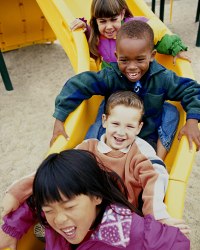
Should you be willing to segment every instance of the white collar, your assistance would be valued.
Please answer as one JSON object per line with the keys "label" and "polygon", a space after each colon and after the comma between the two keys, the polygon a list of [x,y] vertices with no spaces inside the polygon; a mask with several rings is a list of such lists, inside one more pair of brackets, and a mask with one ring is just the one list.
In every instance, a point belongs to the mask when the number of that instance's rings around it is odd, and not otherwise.
{"label": "white collar", "polygon": [[[112,147],[111,149],[105,142],[105,134],[103,134],[100,139],[100,140],[97,145],[97,148],[99,152],[104,154],[108,153],[112,151]],[[125,153],[125,154],[129,152],[131,145],[128,146],[128,147],[121,149],[118,151]]]}

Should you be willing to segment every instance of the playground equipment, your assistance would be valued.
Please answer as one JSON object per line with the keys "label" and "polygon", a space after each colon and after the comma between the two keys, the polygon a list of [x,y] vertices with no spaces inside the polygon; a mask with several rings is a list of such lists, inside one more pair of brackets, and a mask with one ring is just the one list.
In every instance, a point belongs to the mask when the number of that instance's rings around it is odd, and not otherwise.
{"label": "playground equipment", "polygon": [[30,45],[50,42],[51,43],[57,38],[45,18],[36,1],[34,0],[10,0],[8,1],[0,0],[0,71],[6,90],[13,90],[13,88],[8,72],[3,56],[2,52],[4,52],[15,49]]}
{"label": "playground equipment", "polygon": [[[84,9],[78,0],[71,1],[69,0],[56,0],[52,1],[46,0],[37,0],[37,2],[68,56],[75,72],[78,73],[88,70],[98,70],[98,65],[90,58],[88,46],[85,36],[82,30],[71,32],[69,25],[76,17],[85,17],[88,21],[90,18],[90,12],[91,0],[84,1]],[[165,161],[170,173],[170,181],[165,201],[171,215],[178,218],[182,218],[184,204],[185,192],[189,175],[191,171],[195,153],[195,145],[192,153],[189,151],[187,139],[183,138],[180,143],[176,140],[174,140],[172,147]],[[90,99],[82,103],[66,120],[65,125],[67,132],[70,136],[70,140],[66,141],[61,135],[55,142],[54,145],[50,148],[48,153],[58,152],[65,149],[74,147],[83,140],[86,133],[89,127],[95,120],[99,104],[103,98],[99,96],[95,96]],[[175,71],[178,75],[187,77],[194,78],[190,63],[183,60],[177,60],[176,66],[173,65],[173,61],[171,56],[158,54],[156,58],[160,63],[169,69]],[[134,15],[139,16],[145,16],[152,20],[156,20],[156,26],[154,29],[160,29],[165,27],[168,34],[170,31],[154,14],[142,0],[126,0],[127,4]],[[185,113],[179,103],[173,102],[174,105],[176,105],[180,112],[179,130],[185,121]],[[173,192],[168,191],[173,189]]]}
{"label": "playground equipment", "polygon": [[34,44],[40,43],[53,42],[56,38],[54,33],[45,18],[43,14],[36,1],[32,0],[10,0],[8,1],[0,0],[0,50],[3,52],[15,49]]}

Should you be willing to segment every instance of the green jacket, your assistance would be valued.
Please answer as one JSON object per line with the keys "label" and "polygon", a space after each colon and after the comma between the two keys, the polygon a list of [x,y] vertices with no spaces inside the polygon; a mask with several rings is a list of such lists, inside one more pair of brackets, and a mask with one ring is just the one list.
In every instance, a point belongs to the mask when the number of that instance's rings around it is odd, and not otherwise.
{"label": "green jacket", "polygon": [[[160,125],[163,104],[165,100],[180,101],[187,114],[187,119],[195,119],[200,120],[200,85],[194,80],[187,78],[177,76],[173,71],[168,70],[154,60],[150,65],[148,72],[142,78],[140,82],[142,86],[138,94],[143,99],[145,112],[144,117],[144,125],[139,137],[144,138],[155,133]],[[94,95],[101,95],[106,97],[106,98],[114,92],[120,90],[127,90],[134,91],[134,87],[135,83],[129,81],[119,70],[117,63],[111,63],[110,66],[98,72],[93,72],[89,71],[78,74],[68,80],[64,86],[61,92],[57,97],[55,103],[55,111],[53,116],[60,121],[64,121],[71,112],[84,100],[89,98]]]}

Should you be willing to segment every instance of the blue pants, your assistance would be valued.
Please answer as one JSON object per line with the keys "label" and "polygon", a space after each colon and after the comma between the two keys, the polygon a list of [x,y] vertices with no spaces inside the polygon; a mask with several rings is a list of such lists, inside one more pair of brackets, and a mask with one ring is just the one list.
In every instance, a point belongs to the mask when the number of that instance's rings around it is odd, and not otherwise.
{"label": "blue pants", "polygon": [[[162,119],[161,125],[158,129],[158,135],[160,139],[162,144],[165,148],[168,152],[170,148],[174,138],[177,128],[179,120],[179,113],[176,107],[173,105],[167,102],[165,102],[163,106]],[[100,139],[101,135],[105,133],[105,128],[102,127],[102,114],[104,113],[104,109],[105,101],[102,101],[101,105],[100,105],[96,120],[94,124],[90,127],[86,136],[85,139],[94,138]],[[157,141],[149,141],[147,140],[154,148],[156,151],[156,147]]]}
{"label": "blue pants", "polygon": [[179,116],[180,118],[179,112],[175,106],[167,102],[165,102],[163,106],[162,119],[161,125],[158,129],[158,135],[160,139],[162,144],[168,152],[170,150],[175,134],[176,133],[179,121]]}

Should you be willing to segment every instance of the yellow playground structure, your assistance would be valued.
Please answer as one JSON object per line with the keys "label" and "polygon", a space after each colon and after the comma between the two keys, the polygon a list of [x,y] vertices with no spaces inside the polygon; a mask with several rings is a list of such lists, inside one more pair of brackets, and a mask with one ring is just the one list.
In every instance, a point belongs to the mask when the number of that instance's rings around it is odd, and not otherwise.
{"label": "yellow playground structure", "polygon": [[56,38],[54,33],[45,18],[43,14],[36,1],[32,0],[10,0],[8,1],[0,0],[0,49],[2,52],[11,50],[19,48],[25,46],[39,43],[48,42],[53,42]]}
{"label": "yellow playground structure", "polygon": [[[36,43],[54,41],[55,37],[59,40],[69,58],[75,73],[79,73],[88,70],[98,70],[98,65],[90,58],[88,46],[86,38],[82,30],[71,32],[69,25],[76,17],[85,17],[88,21],[90,18],[90,10],[91,0],[18,0],[12,0],[6,1],[0,0],[0,47],[1,51],[9,50]],[[184,137],[180,141],[174,140],[172,147],[165,160],[170,176],[169,184],[165,200],[169,213],[174,217],[181,218],[183,214],[186,187],[193,163],[196,149],[194,144],[192,153],[189,150],[188,140]],[[53,146],[49,149],[48,154],[70,148],[75,146],[82,141],[89,127],[95,120],[99,104],[103,98],[99,96],[95,96],[90,99],[82,103],[74,112],[70,114],[65,123],[65,128],[70,136],[70,140],[66,141],[63,136],[58,137]],[[170,33],[170,30],[156,17],[143,0],[126,0],[130,9],[135,16],[145,16],[152,19],[152,25],[157,25],[153,28],[159,30],[165,28],[165,33]],[[187,77],[194,78],[190,64],[186,61],[178,59],[176,65],[173,65],[173,61],[171,56],[157,54],[157,60],[163,65],[169,69],[175,71],[178,75]],[[36,250],[43,249],[42,243],[35,240],[31,229],[20,241],[17,250]],[[185,114],[180,103],[172,103],[177,106],[180,112],[179,130],[185,121]]]}

